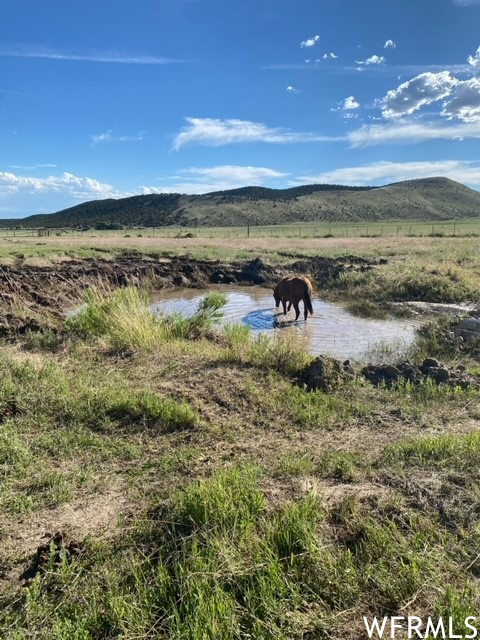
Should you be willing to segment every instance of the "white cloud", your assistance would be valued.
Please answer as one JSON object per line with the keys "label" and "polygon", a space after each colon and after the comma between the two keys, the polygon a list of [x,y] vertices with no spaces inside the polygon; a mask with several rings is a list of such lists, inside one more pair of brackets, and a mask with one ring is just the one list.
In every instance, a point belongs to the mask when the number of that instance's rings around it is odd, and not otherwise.
{"label": "white cloud", "polygon": [[342,110],[346,111],[347,110],[354,110],[359,108],[360,104],[355,100],[354,96],[350,96],[346,98],[342,104]]}
{"label": "white cloud", "polygon": [[403,116],[407,114],[411,114],[426,105],[448,96],[459,81],[455,78],[447,71],[443,71],[438,73],[423,73],[408,81],[398,86],[397,89],[388,91],[387,94],[379,103],[382,108],[382,115],[386,118],[394,118]]}
{"label": "white cloud", "polygon": [[181,170],[181,173],[192,174],[211,179],[219,179],[223,180],[227,179],[237,183],[250,183],[254,184],[261,183],[266,178],[278,178],[288,175],[270,168],[251,166],[223,165],[218,166],[205,168],[192,168]]}
{"label": "white cloud", "polygon": [[350,96],[339,102],[336,107],[331,109],[331,111],[342,111],[344,119],[353,119],[358,117],[354,111],[360,107],[360,103],[352,96]]}
{"label": "white cloud", "polygon": [[108,130],[104,133],[98,134],[90,136],[93,146],[100,143],[123,142],[140,141],[144,139],[143,134],[139,133],[133,136],[119,136],[113,135],[112,130]]}
{"label": "white cloud", "polygon": [[467,59],[469,64],[475,68],[480,66],[480,46],[479,46],[476,51],[474,55],[469,55]]}
{"label": "white cloud", "polygon": [[480,77],[475,77],[457,84],[454,96],[450,101],[445,103],[443,107],[442,114],[450,119],[455,117],[465,122],[473,122],[480,121]]}
{"label": "white cloud", "polygon": [[301,48],[307,48],[312,47],[317,43],[320,38],[319,34],[305,40],[300,43]]}
{"label": "white cloud", "polygon": [[338,57],[338,55],[337,55],[332,52],[328,53],[324,53],[322,57],[324,59],[337,59]]}
{"label": "white cloud", "polygon": [[57,176],[49,176],[45,178],[41,178],[29,176],[21,176],[7,172],[0,172],[0,195],[11,194],[16,194],[63,193],[78,198],[86,199],[107,198],[114,198],[125,197],[132,194],[115,190],[112,185],[100,182],[95,179],[87,177],[79,177],[67,172]]}
{"label": "white cloud", "polygon": [[137,55],[127,54],[116,51],[92,51],[84,53],[72,53],[64,52],[38,47],[34,47],[22,45],[12,48],[0,48],[0,57],[14,57],[37,58],[70,61],[79,61],[109,63],[126,64],[157,65],[162,65],[174,63],[180,61],[162,57],[147,55]]}
{"label": "white cloud", "polygon": [[300,92],[301,91],[297,89],[291,85],[288,85],[286,88],[287,93],[294,94],[299,94]]}
{"label": "white cloud", "polygon": [[480,186],[480,166],[476,163],[452,160],[438,161],[408,162],[401,163],[391,162],[378,162],[356,167],[346,167],[316,175],[303,176],[302,181],[306,183],[316,182],[321,183],[335,183],[355,185],[374,184],[382,184],[400,181],[437,176],[443,176],[462,183]]}
{"label": "white cloud", "polygon": [[260,142],[282,144],[306,142],[333,141],[338,139],[312,133],[296,132],[282,128],[274,128],[268,127],[262,123],[235,119],[229,119],[225,120],[209,118],[196,118],[188,117],[184,119],[189,123],[174,139],[173,148],[178,151],[182,146],[189,144],[198,144],[206,146],[220,146],[230,144]]}
{"label": "white cloud", "polygon": [[360,61],[355,60],[356,64],[369,66],[370,65],[380,65],[384,63],[385,62],[385,58],[383,56],[379,56],[375,54],[370,57],[364,60]]}
{"label": "white cloud", "polygon": [[480,4],[480,0],[454,0],[454,3],[459,6],[470,6]]}
{"label": "white cloud", "polygon": [[480,122],[474,122],[451,125],[447,125],[443,122],[439,123],[429,123],[403,121],[384,125],[365,125],[349,133],[347,137],[352,147],[362,147],[386,144],[415,144],[431,140],[459,140],[480,138]]}
{"label": "white cloud", "polygon": [[22,165],[9,165],[9,168],[15,169],[26,170],[34,170],[42,168],[56,168],[57,166],[56,164],[46,163],[40,163],[42,164],[37,164],[28,166]]}
{"label": "white cloud", "polygon": [[180,176],[173,176],[166,185],[160,187],[152,186],[142,186],[142,193],[170,193],[175,192],[179,193],[200,194],[215,191],[231,189],[249,185],[262,186],[266,182],[287,176],[288,174],[264,167],[227,165],[213,167],[184,169],[179,171]]}
{"label": "white cloud", "polygon": [[390,48],[396,48],[396,44],[392,39],[388,39],[384,44],[383,48],[385,49]]}

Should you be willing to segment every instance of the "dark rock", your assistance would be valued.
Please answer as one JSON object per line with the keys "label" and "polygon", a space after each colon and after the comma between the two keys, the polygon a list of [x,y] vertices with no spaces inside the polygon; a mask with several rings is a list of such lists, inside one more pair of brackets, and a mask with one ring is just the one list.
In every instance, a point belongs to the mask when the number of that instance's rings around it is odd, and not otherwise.
{"label": "dark rock", "polygon": [[448,369],[444,367],[430,367],[427,372],[427,376],[434,379],[438,383],[446,382],[450,378],[450,373]]}
{"label": "dark rock", "polygon": [[480,337],[480,318],[471,317],[465,319],[460,322],[455,329],[455,336],[463,338],[463,340],[468,340]]}
{"label": "dark rock", "polygon": [[340,384],[355,377],[355,373],[348,361],[342,363],[332,358],[325,356],[318,356],[300,373],[300,381],[305,385],[308,390],[317,390],[330,391]]}
{"label": "dark rock", "polygon": [[437,359],[431,358],[425,358],[422,364],[422,368],[423,368],[427,369],[433,367],[437,368],[442,366],[442,365]]}
{"label": "dark rock", "polygon": [[[411,383],[416,385],[427,379],[434,381],[437,385],[443,384],[453,388],[458,387],[465,389],[480,389],[480,375],[471,375],[467,373],[465,366],[461,365],[455,370],[450,370],[433,358],[426,358],[421,365],[416,365],[409,362],[400,362],[396,366],[383,364],[377,365],[370,364],[361,371],[362,374],[368,381],[377,386],[383,384],[390,387],[402,381]],[[436,362],[441,366],[431,366],[431,362]]]}

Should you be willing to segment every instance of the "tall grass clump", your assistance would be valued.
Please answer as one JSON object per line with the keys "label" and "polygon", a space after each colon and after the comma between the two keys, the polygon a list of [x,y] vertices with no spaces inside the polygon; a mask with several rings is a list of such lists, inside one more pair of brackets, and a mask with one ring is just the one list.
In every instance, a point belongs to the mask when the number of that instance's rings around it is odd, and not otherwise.
{"label": "tall grass clump", "polygon": [[69,317],[66,322],[66,330],[83,337],[96,337],[105,339],[112,349],[151,349],[160,342],[173,339],[197,338],[211,330],[214,322],[221,317],[220,309],[226,302],[226,296],[215,292],[208,294],[201,300],[194,314],[189,317],[178,314],[164,316],[152,313],[147,293],[133,287],[128,287],[109,292],[102,291],[98,288],[91,288],[86,292],[84,303],[77,312]]}
{"label": "tall grass clump", "polygon": [[194,313],[190,316],[186,316],[180,313],[174,313],[167,316],[159,316],[167,334],[171,338],[194,338],[202,336],[211,331],[215,323],[222,318],[223,314],[221,310],[223,306],[227,303],[227,296],[218,292],[212,292],[205,295],[200,301]]}
{"label": "tall grass clump", "polygon": [[85,294],[84,303],[78,311],[67,319],[66,324],[67,330],[83,337],[98,337],[106,339],[110,346],[115,349],[135,349],[150,348],[166,337],[165,329],[152,313],[150,309],[147,294],[133,287],[122,288],[111,292],[105,292],[95,287],[88,290]]}
{"label": "tall grass clump", "polygon": [[300,370],[304,368],[312,358],[296,344],[294,340],[289,337],[279,336],[275,336],[271,338],[261,333],[255,340],[251,342],[248,354],[248,360],[254,365],[263,368],[270,369],[274,369],[285,375],[297,375]]}

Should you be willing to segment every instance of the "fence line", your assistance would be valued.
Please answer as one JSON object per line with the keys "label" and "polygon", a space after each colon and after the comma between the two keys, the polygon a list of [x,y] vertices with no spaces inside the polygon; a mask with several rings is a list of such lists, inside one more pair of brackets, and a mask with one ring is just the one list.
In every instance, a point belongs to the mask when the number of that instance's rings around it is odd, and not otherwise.
{"label": "fence line", "polygon": [[86,230],[59,228],[55,229],[49,228],[0,228],[0,238],[55,237],[61,236],[80,237],[129,237],[188,238],[221,238],[225,239],[248,238],[315,238],[382,237],[457,237],[480,236],[480,219],[458,221],[438,222],[419,221],[395,222],[370,222],[352,224],[340,223],[316,223],[231,227],[152,227],[116,229],[90,229]]}

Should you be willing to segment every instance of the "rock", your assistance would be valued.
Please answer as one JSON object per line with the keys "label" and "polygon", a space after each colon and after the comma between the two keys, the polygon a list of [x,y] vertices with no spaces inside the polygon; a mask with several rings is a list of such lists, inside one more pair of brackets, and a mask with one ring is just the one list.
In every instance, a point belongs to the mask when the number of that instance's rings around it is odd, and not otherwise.
{"label": "rock", "polygon": [[463,338],[463,340],[468,340],[480,337],[480,318],[470,317],[463,320],[456,326],[455,331],[455,336]]}
{"label": "rock", "polygon": [[442,364],[437,360],[433,358],[425,358],[422,364],[422,368],[428,369],[432,367],[437,368],[442,366]]}
{"label": "rock", "polygon": [[427,376],[434,379],[438,384],[445,382],[449,379],[450,373],[447,368],[443,367],[430,367],[427,372]]}
{"label": "rock", "polygon": [[396,367],[391,365],[387,365],[383,368],[383,372],[385,376],[390,378],[396,380],[400,377],[401,377],[401,371]]}
{"label": "rock", "polygon": [[[377,386],[384,383],[388,388],[403,381],[417,385],[427,378],[439,385],[443,384],[453,388],[458,387],[465,389],[480,389],[480,376],[468,374],[464,365],[459,365],[456,370],[450,370],[437,360],[430,358],[426,358],[421,365],[416,365],[409,362],[401,362],[394,366],[385,364],[375,365],[370,364],[362,370],[362,374],[368,381]],[[435,362],[440,366],[431,366]]]}
{"label": "rock", "polygon": [[318,356],[300,373],[300,381],[305,385],[308,390],[317,390],[330,391],[341,383],[346,381],[355,377],[354,369],[350,366],[349,360],[342,363],[332,358],[325,356]]}

